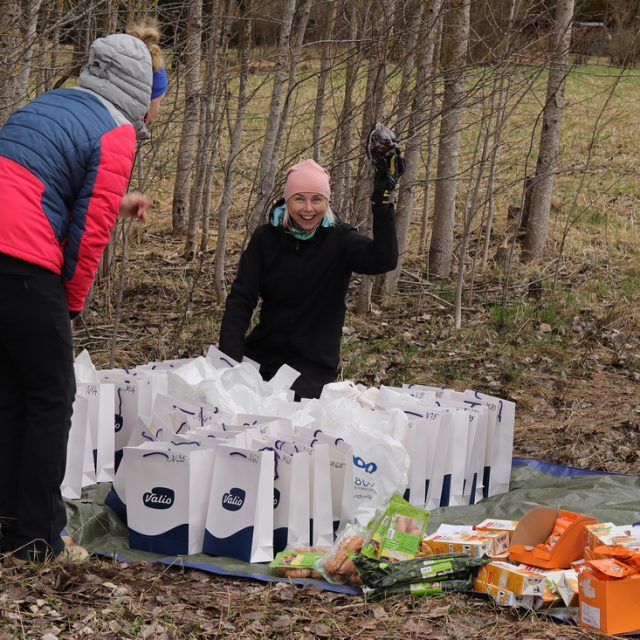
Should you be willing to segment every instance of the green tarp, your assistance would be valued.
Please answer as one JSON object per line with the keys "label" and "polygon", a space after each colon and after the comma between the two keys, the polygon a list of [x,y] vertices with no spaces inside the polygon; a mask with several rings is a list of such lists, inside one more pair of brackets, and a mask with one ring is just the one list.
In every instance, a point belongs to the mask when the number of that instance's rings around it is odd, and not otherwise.
{"label": "green tarp", "polygon": [[[429,532],[435,531],[439,524],[475,524],[487,518],[517,519],[534,506],[542,505],[565,509],[595,516],[599,521],[628,524],[640,521],[640,476],[630,476],[595,474],[554,465],[521,461],[514,464],[509,492],[470,506],[441,508],[432,511],[429,526]],[[213,557],[202,554],[173,558],[130,549],[128,544],[126,527],[112,511],[104,505],[104,499],[110,487],[109,483],[87,488],[83,493],[83,500],[67,502],[68,520],[67,531],[80,544],[95,553],[113,555],[125,560],[158,560],[167,563],[177,563],[215,573],[269,581],[279,579],[265,564],[252,564],[228,558]],[[355,593],[355,590],[318,583],[325,588]]]}

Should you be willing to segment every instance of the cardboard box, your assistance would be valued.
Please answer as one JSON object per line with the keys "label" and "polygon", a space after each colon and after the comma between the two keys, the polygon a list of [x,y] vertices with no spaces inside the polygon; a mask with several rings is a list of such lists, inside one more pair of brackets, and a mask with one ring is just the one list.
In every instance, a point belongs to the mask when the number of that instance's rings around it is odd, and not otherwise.
{"label": "cardboard box", "polygon": [[606,545],[620,545],[631,548],[640,548],[640,527],[634,527],[631,525],[615,525],[612,523],[597,523],[585,527],[585,548],[592,550],[597,546]]}
{"label": "cardboard box", "polygon": [[579,598],[579,590],[578,575],[575,570],[570,569],[562,572],[562,573],[556,585],[558,592],[566,607],[573,607],[578,606]]}
{"label": "cardboard box", "polygon": [[530,565],[520,564],[518,566],[531,572],[540,574],[544,577],[545,581],[543,600],[547,605],[555,602],[561,600],[561,597],[557,586],[564,571],[565,570],[553,570],[543,569]]}
{"label": "cardboard box", "polygon": [[518,521],[511,520],[487,519],[475,526],[476,531],[503,532],[507,532],[510,540],[514,531],[515,531]]}
{"label": "cardboard box", "polygon": [[488,584],[493,585],[517,595],[543,596],[545,587],[545,578],[542,574],[533,572],[509,563],[503,562],[495,561],[481,567],[478,572],[478,579]]}
{"label": "cardboard box", "polygon": [[[596,518],[567,511],[543,507],[535,507],[521,518],[513,534],[510,547],[510,560],[548,569],[564,569],[569,568],[571,562],[584,556],[584,532],[586,525],[595,524]],[[547,548],[543,546],[554,530],[555,523],[559,516],[571,521],[552,547]]]}
{"label": "cardboard box", "polygon": [[607,634],[614,634],[632,632],[640,630],[640,579],[632,578],[602,581],[595,578],[593,574],[586,569],[578,573],[580,623],[583,627],[594,629]]}
{"label": "cardboard box", "polygon": [[508,548],[508,536],[504,533],[499,533],[495,534],[487,533],[486,535],[474,532],[464,531],[449,531],[445,533],[435,533],[425,538],[425,540],[434,554],[449,553],[463,553],[473,557],[491,556],[495,554],[502,553]]}
{"label": "cardboard box", "polygon": [[533,610],[539,607],[541,603],[541,599],[533,596],[527,596],[515,594],[507,590],[494,585],[488,584],[476,578],[474,585],[474,590],[479,593],[485,593],[489,595],[498,606],[509,607],[519,607]]}

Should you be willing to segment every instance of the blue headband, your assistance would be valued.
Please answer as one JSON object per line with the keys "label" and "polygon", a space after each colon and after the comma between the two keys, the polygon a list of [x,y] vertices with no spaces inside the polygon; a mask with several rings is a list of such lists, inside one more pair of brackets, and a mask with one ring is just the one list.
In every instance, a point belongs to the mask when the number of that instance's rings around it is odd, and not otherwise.
{"label": "blue headband", "polygon": [[151,95],[151,99],[154,99],[162,95],[167,91],[168,87],[168,80],[165,67],[153,72],[153,78]]}

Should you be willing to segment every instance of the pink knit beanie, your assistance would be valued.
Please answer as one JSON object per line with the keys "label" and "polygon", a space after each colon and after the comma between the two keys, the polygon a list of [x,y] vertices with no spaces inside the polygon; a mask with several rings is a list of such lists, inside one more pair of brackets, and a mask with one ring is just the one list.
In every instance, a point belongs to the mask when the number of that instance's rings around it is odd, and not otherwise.
{"label": "pink knit beanie", "polygon": [[307,159],[293,166],[288,170],[286,183],[284,189],[284,198],[286,202],[292,196],[298,193],[318,193],[324,196],[329,200],[331,195],[330,183],[329,182],[330,176],[328,171],[311,159]]}

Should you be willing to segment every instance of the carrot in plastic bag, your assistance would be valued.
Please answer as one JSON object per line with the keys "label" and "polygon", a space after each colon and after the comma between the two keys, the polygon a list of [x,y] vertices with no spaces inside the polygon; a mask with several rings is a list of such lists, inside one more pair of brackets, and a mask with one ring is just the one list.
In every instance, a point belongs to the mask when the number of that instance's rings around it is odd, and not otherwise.
{"label": "carrot in plastic bag", "polygon": [[592,560],[607,558],[616,558],[622,561],[626,561],[626,558],[629,558],[635,555],[634,551],[621,545],[599,545],[593,549],[593,555]]}
{"label": "carrot in plastic bag", "polygon": [[550,550],[556,544],[561,536],[571,523],[572,519],[569,518],[563,515],[559,515],[556,521],[552,532],[545,542],[540,545],[538,545],[548,550]]}
{"label": "carrot in plastic bag", "polygon": [[598,571],[612,578],[623,578],[638,572],[638,570],[623,563],[613,558],[606,558],[599,560],[592,560],[588,562],[589,565]]}

